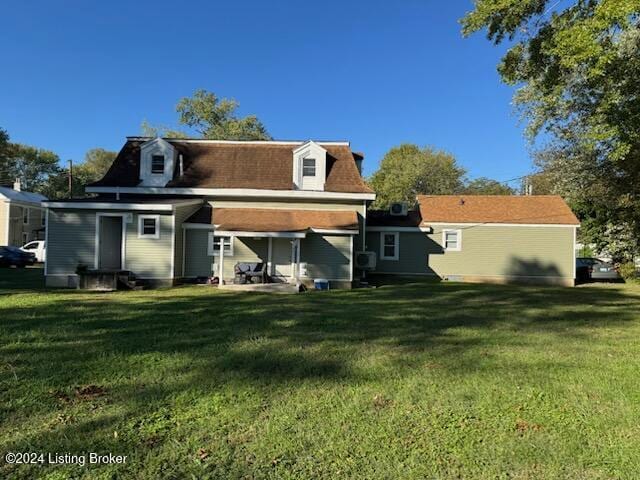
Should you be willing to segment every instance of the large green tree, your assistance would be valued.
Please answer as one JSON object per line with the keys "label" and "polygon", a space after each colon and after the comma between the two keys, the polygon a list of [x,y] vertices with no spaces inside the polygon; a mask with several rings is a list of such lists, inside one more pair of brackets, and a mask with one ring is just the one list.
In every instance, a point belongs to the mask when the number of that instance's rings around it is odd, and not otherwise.
{"label": "large green tree", "polygon": [[403,201],[415,205],[417,194],[451,194],[460,192],[463,188],[464,184],[465,169],[458,165],[455,158],[451,154],[428,147],[421,148],[413,144],[403,144],[389,150],[382,160],[379,168],[369,180],[370,185],[376,191],[377,197],[372,208],[387,208],[392,202]]}
{"label": "large green tree", "polygon": [[[190,128],[199,136],[206,139],[219,140],[270,140],[271,137],[262,123],[254,114],[243,117],[238,116],[237,111],[239,104],[235,99],[218,98],[214,93],[201,89],[195,91],[192,97],[184,97],[177,103],[176,110],[179,115],[179,124]],[[146,121],[141,125],[144,135],[182,138],[190,136],[188,133],[178,130],[161,127],[150,126]]]}
{"label": "large green tree", "polygon": [[43,190],[49,177],[56,174],[59,170],[59,157],[54,152],[27,145],[17,144],[11,144],[9,148],[9,153],[8,158],[3,167],[2,176],[3,182],[12,181],[16,179],[20,179],[22,183],[22,188],[35,192],[39,192]]}
{"label": "large green tree", "polygon": [[113,162],[117,155],[117,152],[109,151],[102,148],[94,148],[86,152],[84,161],[73,166],[72,173],[72,190],[70,194],[69,189],[69,173],[68,168],[60,169],[57,173],[50,175],[47,182],[40,191],[46,196],[51,199],[71,198],[79,198],[87,196],[85,188],[88,184],[96,181],[102,178]]}
{"label": "large green tree", "polygon": [[[528,123],[528,133],[532,139],[542,133],[548,141],[536,162],[548,175],[555,192],[565,195],[583,219],[583,232],[587,241],[603,238],[603,232],[622,228],[632,233],[626,238],[637,239],[640,235],[640,121],[640,2],[636,0],[575,0],[568,2],[545,0],[476,0],[475,9],[462,20],[465,35],[484,29],[489,39],[498,45],[508,39],[510,46],[497,69],[506,83],[516,86],[515,103]],[[637,240],[628,245],[627,252],[637,251]]]}

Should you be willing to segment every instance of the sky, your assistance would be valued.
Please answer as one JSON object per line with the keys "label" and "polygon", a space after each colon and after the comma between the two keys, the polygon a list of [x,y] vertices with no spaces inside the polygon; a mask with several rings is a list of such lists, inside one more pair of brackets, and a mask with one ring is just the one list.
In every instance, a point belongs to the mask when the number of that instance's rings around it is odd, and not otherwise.
{"label": "sky", "polygon": [[240,101],[240,114],[257,114],[275,139],[349,140],[353,150],[365,153],[364,174],[371,175],[388,149],[405,142],[431,146],[453,153],[471,177],[488,176],[502,181],[529,172],[531,163],[527,141],[511,104],[513,89],[501,83],[496,68],[505,48],[493,46],[482,33],[463,39],[458,21],[472,6],[471,0],[323,1],[139,1],[112,0],[105,2],[33,0],[5,2],[1,12],[0,55],[4,67],[0,77],[0,126],[8,131],[12,141],[54,150],[62,160],[81,161],[89,148],[99,147],[118,151],[128,135],[139,135],[142,120],[166,126],[177,126],[176,102],[200,88]]}

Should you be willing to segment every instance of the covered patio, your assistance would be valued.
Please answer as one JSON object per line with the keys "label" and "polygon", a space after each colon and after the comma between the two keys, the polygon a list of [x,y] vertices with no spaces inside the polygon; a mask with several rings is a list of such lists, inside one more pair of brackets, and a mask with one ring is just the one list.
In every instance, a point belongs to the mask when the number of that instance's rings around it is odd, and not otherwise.
{"label": "covered patio", "polygon": [[[188,219],[183,225],[184,232],[195,229],[206,229],[208,234],[207,243],[209,252],[213,258],[212,275],[222,280],[221,284],[231,284],[233,268],[236,263],[249,261],[265,263],[267,275],[271,282],[299,284],[326,273],[323,277],[331,276],[330,280],[352,282],[353,236],[359,234],[357,212],[345,210],[316,210],[271,208],[267,209],[227,208],[216,208],[206,205]],[[195,247],[195,242],[190,242],[185,238],[186,258],[191,253],[187,250]],[[333,274],[336,264],[342,264],[338,275]]]}

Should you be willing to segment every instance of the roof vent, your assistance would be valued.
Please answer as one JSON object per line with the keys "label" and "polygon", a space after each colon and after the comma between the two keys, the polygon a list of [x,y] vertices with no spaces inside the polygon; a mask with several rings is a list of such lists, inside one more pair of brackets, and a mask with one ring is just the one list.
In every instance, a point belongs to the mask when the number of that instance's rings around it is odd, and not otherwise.
{"label": "roof vent", "polygon": [[13,185],[13,190],[20,192],[21,190],[21,180],[18,178],[16,178]]}

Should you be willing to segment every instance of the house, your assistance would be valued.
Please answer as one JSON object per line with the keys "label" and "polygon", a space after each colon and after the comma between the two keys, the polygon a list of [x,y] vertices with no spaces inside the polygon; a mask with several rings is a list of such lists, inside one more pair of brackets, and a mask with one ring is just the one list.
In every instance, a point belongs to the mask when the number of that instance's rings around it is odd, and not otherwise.
{"label": "house", "polygon": [[44,239],[45,223],[45,210],[41,204],[47,198],[39,194],[21,190],[20,181],[16,181],[12,187],[0,186],[0,245],[5,246],[10,245],[19,247],[30,241]]}
{"label": "house", "polygon": [[574,286],[575,272],[575,237],[579,222],[565,202],[558,196],[487,196],[453,195],[449,196],[418,196],[418,210],[392,214],[388,212],[370,211],[367,216],[366,243],[368,249],[376,252],[377,258],[376,273],[400,275],[423,275],[450,280],[474,282],[524,282]]}
{"label": "house", "polygon": [[216,276],[227,282],[233,282],[235,264],[239,262],[261,262],[267,264],[267,271],[276,281],[309,283],[317,277],[328,279],[334,287],[350,287],[354,278],[353,251],[362,249],[364,221],[368,204],[376,197],[361,176],[362,155],[352,152],[348,142],[223,141],[137,137],[129,137],[102,180],[87,187],[87,192],[97,194],[95,198],[47,202],[47,257],[45,273],[47,286],[75,286],[78,268],[128,272],[153,284],[173,284],[182,280]]}

